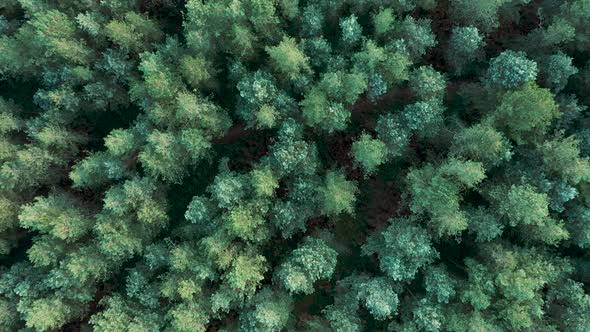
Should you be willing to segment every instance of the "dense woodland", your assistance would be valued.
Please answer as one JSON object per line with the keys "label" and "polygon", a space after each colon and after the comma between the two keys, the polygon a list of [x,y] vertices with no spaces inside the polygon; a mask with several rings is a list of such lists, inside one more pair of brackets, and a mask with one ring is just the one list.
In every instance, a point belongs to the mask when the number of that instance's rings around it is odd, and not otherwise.
{"label": "dense woodland", "polygon": [[590,0],[47,0],[0,0],[0,331],[194,332],[205,331],[376,331],[533,332],[590,332],[590,110]]}

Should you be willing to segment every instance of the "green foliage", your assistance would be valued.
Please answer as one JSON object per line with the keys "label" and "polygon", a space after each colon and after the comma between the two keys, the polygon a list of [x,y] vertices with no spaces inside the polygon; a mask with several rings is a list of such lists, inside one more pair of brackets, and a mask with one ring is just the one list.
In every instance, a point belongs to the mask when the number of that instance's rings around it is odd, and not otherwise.
{"label": "green foliage", "polygon": [[252,124],[256,121],[259,127],[273,127],[279,124],[279,121],[286,117],[295,109],[296,105],[295,101],[277,88],[275,80],[266,72],[256,71],[254,74],[246,75],[236,84],[239,91],[240,100],[238,112],[241,117]]}
{"label": "green foliage", "polygon": [[497,209],[499,214],[508,220],[509,225],[514,226],[522,226],[528,230],[529,239],[541,241],[552,244],[569,238],[569,234],[562,223],[555,220],[549,216],[548,198],[546,194],[539,193],[532,187],[528,185],[512,185],[507,191],[493,192],[494,199],[498,201]]}
{"label": "green foliage", "polygon": [[242,176],[230,172],[228,173],[221,174],[215,177],[215,181],[209,189],[219,208],[228,208],[237,205],[245,195],[246,179]]}
{"label": "green foliage", "polygon": [[256,194],[259,196],[264,197],[273,196],[274,192],[279,186],[278,180],[273,173],[272,169],[265,167],[266,168],[257,169],[252,171],[252,185]]}
{"label": "green foliage", "polygon": [[590,41],[590,31],[585,23],[590,14],[590,3],[586,0],[577,0],[566,3],[563,3],[560,7],[560,12],[558,18],[566,21],[568,25],[572,27],[575,32],[573,34],[575,47],[580,50],[585,49]]}
{"label": "green foliage", "polygon": [[349,331],[352,332],[357,332],[362,331],[362,325],[360,318],[348,307],[342,307],[330,306],[326,309],[325,316],[329,320],[332,330],[339,332]]}
{"label": "green foliage", "polygon": [[550,1],[322,0],[232,0],[70,1],[5,0],[0,3],[0,331],[315,331],[459,331],[588,331],[590,302],[588,294],[590,233],[590,125],[589,0]]}
{"label": "green foliage", "polygon": [[519,87],[528,82],[533,82],[537,79],[538,70],[536,62],[533,61],[526,58],[526,54],[522,52],[516,52],[509,50],[503,52],[499,55],[491,60],[489,70],[488,68],[487,80],[492,87],[503,89],[514,89]]}
{"label": "green foliage", "polygon": [[440,331],[443,324],[444,318],[442,311],[439,305],[436,305],[431,303],[425,299],[422,299],[418,304],[412,313],[413,321],[414,319],[415,325],[419,330],[428,331]]}
{"label": "green foliage", "polygon": [[548,311],[551,315],[555,315],[554,319],[558,328],[566,330],[577,331],[584,331],[589,326],[590,320],[589,310],[590,306],[590,296],[583,291],[581,283],[569,279],[555,287],[551,289],[548,295],[548,299],[547,303]]}
{"label": "green foliage", "polygon": [[186,302],[178,305],[169,311],[168,315],[170,322],[170,331],[181,332],[186,332],[191,331],[202,332],[206,331],[209,321],[206,313],[202,306],[197,303],[191,302]]}
{"label": "green foliage", "polygon": [[358,141],[355,141],[352,145],[351,152],[355,160],[361,167],[366,175],[375,172],[376,168],[385,162],[387,157],[387,148],[384,142],[377,139],[373,139],[370,135],[363,134]]}
{"label": "green foliage", "polygon": [[34,31],[30,37],[34,47],[39,47],[39,51],[43,50],[45,52],[44,56],[48,58],[54,55],[60,57],[69,62],[77,64],[84,64],[88,61],[91,54],[91,50],[87,49],[85,43],[76,41],[76,31],[75,26],[71,19],[65,14],[57,10],[48,10],[50,11],[40,12],[33,16],[32,20],[27,23]]}
{"label": "green foliage", "polygon": [[355,183],[347,180],[341,171],[329,171],[325,177],[324,184],[320,191],[322,211],[328,215],[337,215],[343,213],[352,214],[354,211],[354,207],[356,200],[357,187]]}
{"label": "green foliage", "polygon": [[414,220],[406,218],[389,219],[390,226],[382,232],[376,233],[370,237],[362,248],[363,254],[366,255],[378,254],[381,270],[389,277],[397,281],[403,281],[411,279],[415,276],[419,269],[428,264],[438,257],[438,253],[431,245],[431,238],[426,230],[419,225]]}
{"label": "green foliage", "polygon": [[410,129],[404,126],[401,119],[391,114],[387,114],[379,117],[376,127],[376,130],[378,134],[378,138],[385,143],[390,155],[395,156],[400,156],[408,143],[410,134]]}
{"label": "green foliage", "polygon": [[481,49],[484,45],[483,37],[477,28],[472,26],[466,27],[455,27],[452,29],[447,52],[447,60],[453,67],[454,70],[458,75],[466,71],[467,67],[481,55]]}
{"label": "green foliage", "polygon": [[192,87],[196,88],[200,86],[203,82],[211,78],[212,74],[211,63],[201,56],[192,56],[188,55],[181,58],[180,63],[181,73],[183,77]]}
{"label": "green foliage", "polygon": [[461,192],[474,187],[486,177],[482,164],[478,162],[451,159],[436,168],[431,165],[427,165],[420,169],[413,170],[408,174],[407,178],[412,196],[411,210],[415,213],[429,213],[431,226],[439,236],[448,235],[459,235],[463,230],[467,229],[468,223],[466,215],[460,208]]}
{"label": "green foliage", "polygon": [[269,288],[265,288],[256,295],[253,301],[251,309],[242,313],[240,320],[241,321],[240,328],[244,331],[280,331],[284,329],[289,321],[291,312],[293,308],[293,301],[288,294],[281,292],[275,292]]}
{"label": "green foliage", "polygon": [[245,252],[235,258],[232,265],[226,274],[225,279],[229,287],[234,291],[247,297],[250,297],[254,295],[261,282],[264,278],[264,273],[269,269],[265,258],[264,257],[253,252]]}
{"label": "green foliage", "polygon": [[124,299],[118,296],[106,298],[102,301],[102,305],[106,307],[106,309],[93,317],[90,322],[95,331],[104,331],[123,330],[136,332],[143,331],[157,331],[161,329],[162,325],[161,317],[154,313],[147,312],[138,308],[130,308]]}
{"label": "green foliage", "polygon": [[15,329],[18,322],[18,314],[15,307],[9,301],[2,299],[0,302],[0,327],[6,330],[11,330]]}
{"label": "green foliage", "polygon": [[212,212],[214,208],[212,203],[204,197],[194,196],[189,204],[185,213],[185,218],[193,223],[205,224],[204,223],[212,219]]}
{"label": "green foliage", "polygon": [[453,140],[450,150],[450,155],[456,157],[462,157],[466,159],[482,163],[488,167],[493,166],[510,159],[512,155],[511,146],[507,139],[499,132],[492,127],[479,124],[472,127],[463,129],[457,133]]}
{"label": "green foliage", "polygon": [[504,225],[495,215],[483,207],[480,207],[471,211],[470,211],[468,216],[469,220],[469,229],[470,233],[475,233],[476,237],[475,240],[478,242],[486,242],[490,241],[499,236],[503,233]]}
{"label": "green foliage", "polygon": [[510,1],[504,0],[496,0],[479,2],[475,2],[467,0],[451,0],[451,17],[456,21],[465,26],[474,26],[487,33],[492,31],[499,27],[498,12],[501,6]]}
{"label": "green foliage", "polygon": [[571,63],[573,59],[562,52],[558,52],[558,53],[551,55],[544,64],[541,71],[544,83],[554,91],[558,92],[564,89],[566,86],[570,77],[578,73],[578,69]]}
{"label": "green foliage", "polygon": [[491,118],[499,128],[501,128],[507,135],[518,143],[537,140],[541,136],[542,136],[551,123],[551,121],[559,116],[558,109],[552,94],[548,89],[540,88],[534,84],[528,84],[519,90],[506,92],[501,98],[500,103]]}
{"label": "green foliage", "polygon": [[393,28],[393,24],[395,21],[395,16],[391,8],[385,8],[373,16],[373,22],[375,33],[378,36],[383,35],[388,32]]}
{"label": "green foliage", "polygon": [[442,303],[448,303],[451,298],[453,298],[456,293],[455,289],[456,285],[456,281],[452,278],[446,270],[443,264],[442,266],[433,266],[429,268],[426,272],[424,281],[425,285],[425,289],[430,296],[434,298],[437,302]]}
{"label": "green foliage", "polygon": [[441,102],[436,99],[430,99],[425,101],[421,101],[411,104],[406,105],[404,108],[402,118],[405,124],[411,130],[426,131],[425,129],[430,125],[440,124],[442,121],[442,115],[445,110]]}
{"label": "green foliage", "polygon": [[580,206],[576,206],[569,211],[568,212],[568,222],[565,224],[571,236],[572,242],[578,246],[582,248],[588,248],[590,245],[590,228],[588,227],[588,223],[590,220],[590,209]]}
{"label": "green foliage", "polygon": [[411,16],[406,16],[397,29],[396,34],[402,39],[407,50],[413,58],[418,58],[424,55],[428,49],[434,47],[437,43],[436,38],[430,27],[431,23],[430,19],[415,19]]}
{"label": "green foliage", "polygon": [[351,104],[355,102],[360,94],[366,91],[368,87],[367,77],[364,73],[356,72],[347,73],[341,71],[325,73],[318,85],[314,86],[306,93],[304,98],[300,103],[305,120],[308,125],[321,128],[330,132],[346,129],[350,118],[350,112],[345,109],[345,105]]}
{"label": "green foliage", "polygon": [[498,319],[498,323],[505,328],[510,330],[532,328],[541,319],[543,302],[543,288],[556,282],[563,274],[568,272],[569,268],[558,262],[551,262],[547,257],[533,249],[507,248],[500,245],[492,245],[485,248],[481,255],[483,262],[478,262],[472,259],[467,259],[466,263],[471,283],[461,294],[461,300],[472,305],[477,310],[489,310],[493,308],[502,314]]}
{"label": "green foliage", "polygon": [[155,53],[146,53],[141,53],[141,62],[138,68],[143,74],[144,78],[143,86],[146,94],[155,99],[162,99],[173,98],[178,88],[178,84],[174,82],[181,82],[164,63],[164,59],[159,55]]}
{"label": "green foliage", "polygon": [[346,18],[342,18],[339,23],[341,31],[341,38],[344,44],[349,47],[352,46],[359,41],[362,36],[362,28],[357,21],[357,17],[354,15],[349,16],[351,17]]}
{"label": "green foliage", "polygon": [[20,225],[25,228],[35,230],[69,242],[74,241],[87,233],[93,225],[92,220],[83,214],[83,210],[76,207],[80,204],[73,199],[63,194],[54,194],[47,197],[37,197],[33,205],[24,206],[19,216]]}
{"label": "green foliage", "polygon": [[317,280],[330,278],[333,275],[337,261],[337,252],[328,246],[323,240],[309,237],[305,240],[302,245],[293,251],[286,261],[282,263],[277,272],[276,276],[290,293],[300,293],[309,294],[314,291],[314,284]]}
{"label": "green foliage", "polygon": [[47,331],[62,326],[69,320],[73,319],[78,314],[75,309],[69,306],[61,299],[57,297],[51,298],[44,298],[37,300],[30,304],[30,307],[25,314],[25,318],[27,327],[32,328],[38,331]]}
{"label": "green foliage", "polygon": [[415,92],[417,97],[421,99],[426,100],[433,98],[442,98],[445,92],[446,84],[444,77],[438,72],[433,69],[432,66],[422,66],[413,71],[410,76],[409,85]]}
{"label": "green foliage", "polygon": [[125,16],[123,21],[118,20],[114,20],[105,25],[105,33],[107,37],[120,46],[123,50],[127,51],[140,52],[150,47],[152,43],[162,38],[162,33],[157,25],[151,20],[133,12],[128,12]]}
{"label": "green foliage", "polygon": [[565,180],[573,184],[577,184],[583,181],[586,182],[590,181],[590,157],[580,158],[579,141],[570,135],[570,137],[546,141],[541,148],[544,164],[549,170]]}
{"label": "green foliage", "polygon": [[266,50],[270,58],[272,66],[280,73],[290,79],[293,80],[303,73],[310,71],[309,64],[309,58],[301,51],[293,38],[284,37],[280,44],[274,47],[267,47]]}
{"label": "green foliage", "polygon": [[384,320],[390,318],[396,313],[399,302],[397,294],[394,291],[391,285],[383,278],[375,278],[375,279],[362,283],[358,284],[358,292],[357,299],[361,301],[361,302],[377,320]]}

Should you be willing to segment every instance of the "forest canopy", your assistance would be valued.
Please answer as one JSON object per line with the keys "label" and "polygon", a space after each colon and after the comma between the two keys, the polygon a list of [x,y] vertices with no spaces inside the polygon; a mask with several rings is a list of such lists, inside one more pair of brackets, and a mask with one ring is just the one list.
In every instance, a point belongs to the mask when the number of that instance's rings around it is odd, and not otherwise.
{"label": "forest canopy", "polygon": [[1,0],[0,5],[0,331],[194,332],[217,331],[295,331],[324,332],[389,331],[412,332],[590,331],[590,11],[590,0],[67,0],[63,1]]}

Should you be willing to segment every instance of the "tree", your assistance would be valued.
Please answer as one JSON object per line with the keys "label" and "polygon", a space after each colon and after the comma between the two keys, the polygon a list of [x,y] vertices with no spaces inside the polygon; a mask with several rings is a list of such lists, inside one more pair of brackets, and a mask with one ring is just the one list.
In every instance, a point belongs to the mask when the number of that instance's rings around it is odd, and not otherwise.
{"label": "tree", "polygon": [[385,143],[391,156],[400,156],[408,143],[410,134],[410,129],[403,125],[402,119],[398,116],[391,114],[387,114],[379,117],[376,127],[376,130],[378,134],[378,138]]}
{"label": "tree", "polygon": [[452,27],[449,43],[449,47],[446,54],[446,58],[457,74],[461,74],[466,71],[469,65],[479,57],[481,56],[481,49],[484,45],[483,37],[475,26],[469,26],[465,27]]}
{"label": "tree", "polygon": [[512,155],[511,146],[510,142],[499,132],[492,127],[479,124],[472,127],[463,129],[457,133],[453,139],[453,142],[450,148],[450,155],[454,157],[462,157],[466,159],[482,163],[488,168],[499,164],[510,159]]}
{"label": "tree", "polygon": [[590,180],[590,157],[580,158],[579,141],[572,136],[546,141],[541,148],[544,164],[549,170],[565,180],[575,185],[581,182]]}
{"label": "tree", "polygon": [[125,16],[124,21],[114,20],[105,25],[105,34],[114,42],[120,45],[121,48],[127,51],[138,52],[149,49],[150,44],[159,40],[162,38],[162,33],[157,25],[151,20],[133,12],[128,12]]}
{"label": "tree", "polygon": [[528,237],[531,239],[548,243],[553,244],[569,238],[569,234],[565,228],[562,222],[557,221],[550,217],[549,212],[547,195],[539,193],[532,187],[527,185],[512,185],[507,191],[493,192],[492,196],[497,202],[498,213],[508,220],[508,224],[512,226],[521,226],[528,230]]}
{"label": "tree", "polygon": [[490,86],[502,89],[514,89],[519,87],[528,82],[533,82],[536,80],[538,72],[537,63],[526,58],[526,54],[522,52],[516,52],[509,50],[507,50],[491,60],[486,80]]}
{"label": "tree", "polygon": [[18,207],[17,202],[13,201],[7,197],[0,196],[0,254],[4,255],[8,254],[10,250],[14,245],[11,240],[12,234],[17,228],[19,224],[18,215]]}
{"label": "tree", "polygon": [[431,246],[431,238],[427,231],[419,225],[411,218],[389,219],[390,226],[383,231],[373,234],[362,247],[362,251],[364,255],[370,255],[377,254],[379,259],[380,269],[390,278],[397,281],[403,281],[412,279],[416,274],[420,268],[430,263],[439,256],[438,252]]}
{"label": "tree", "polygon": [[358,331],[365,327],[360,317],[359,307],[362,306],[367,309],[372,316],[378,321],[386,320],[393,317],[397,312],[399,301],[390,281],[383,277],[370,277],[366,275],[352,275],[339,281],[337,285],[334,303],[326,308],[325,314],[329,321],[332,328],[338,331]]}
{"label": "tree", "polygon": [[555,315],[553,319],[556,324],[554,324],[560,328],[574,331],[579,330],[583,331],[588,325],[590,318],[588,314],[588,309],[590,306],[590,297],[584,293],[581,283],[568,279],[558,285],[549,291],[547,305],[551,314]]}
{"label": "tree", "polygon": [[472,2],[465,0],[452,0],[451,5],[450,14],[454,21],[459,21],[462,25],[469,26],[475,26],[483,31],[487,33],[491,32],[499,26],[498,15],[499,10],[503,4],[509,2],[505,0],[496,0],[484,2]]}
{"label": "tree", "polygon": [[53,54],[73,64],[86,64],[92,54],[92,50],[88,49],[84,42],[80,42],[78,38],[74,23],[66,14],[54,9],[36,13],[32,19],[28,24],[32,30],[32,41],[34,45],[40,48],[39,51],[45,51],[44,58],[50,58]]}
{"label": "tree", "polygon": [[247,190],[245,177],[233,172],[226,172],[228,173],[223,173],[216,176],[213,184],[208,189],[219,208],[229,208],[237,205],[246,194],[246,190]]}
{"label": "tree", "polygon": [[364,73],[356,72],[349,73],[341,71],[325,73],[318,85],[314,86],[305,94],[304,98],[300,103],[304,117],[308,125],[316,127],[322,124],[320,127],[330,133],[336,130],[344,130],[348,124],[350,117],[350,112],[345,109],[345,105],[351,105],[358,99],[359,95],[366,91],[368,87],[368,78]]}
{"label": "tree", "polygon": [[240,319],[241,323],[240,326],[243,331],[257,331],[261,330],[270,331],[279,331],[285,328],[290,318],[293,302],[288,294],[281,292],[276,292],[268,288],[265,288],[258,293],[253,301],[253,305],[251,309],[241,314]]}
{"label": "tree", "polygon": [[273,173],[272,169],[268,167],[258,169],[251,171],[252,177],[252,185],[256,194],[259,196],[264,197],[273,196],[274,192],[279,186],[278,179]]}
{"label": "tree", "polygon": [[431,265],[426,272],[424,281],[426,290],[430,297],[431,297],[436,301],[440,303],[449,303],[456,293],[455,289],[456,285],[456,281],[449,274],[444,266],[445,265],[433,266]]}
{"label": "tree", "polygon": [[309,59],[299,48],[299,46],[293,38],[284,37],[278,46],[272,47],[267,47],[266,50],[270,58],[272,66],[280,73],[289,79],[294,80],[300,75],[310,72]]}
{"label": "tree", "polygon": [[310,4],[304,7],[302,15],[302,26],[301,28],[304,35],[311,36],[316,36],[321,34],[325,18],[318,5]]}
{"label": "tree", "polygon": [[257,203],[256,202],[249,204],[243,204],[233,207],[221,216],[229,234],[247,241],[261,242],[268,237],[267,230],[264,226],[265,222],[265,216],[267,212],[267,208],[264,203]]}
{"label": "tree", "polygon": [[225,275],[225,279],[229,287],[238,294],[249,298],[254,295],[261,282],[264,278],[264,274],[268,269],[268,265],[264,256],[259,255],[252,251],[247,251],[242,253],[234,259],[231,267]]}
{"label": "tree", "polygon": [[129,257],[136,253],[141,252],[143,248],[167,223],[169,219],[166,210],[166,204],[163,199],[161,189],[155,181],[150,178],[134,178],[112,187],[105,193],[103,210],[96,216],[97,220],[94,230],[98,240],[101,251],[105,254],[116,258]]}
{"label": "tree", "polygon": [[424,100],[428,100],[432,98],[443,98],[446,88],[446,82],[444,77],[438,72],[433,69],[432,66],[422,66],[413,71],[410,76],[409,85],[414,91],[419,99]]}
{"label": "tree", "polygon": [[174,97],[179,88],[178,83],[180,81],[164,63],[162,56],[156,53],[151,53],[145,52],[140,55],[141,61],[138,69],[143,73],[144,81],[141,87],[145,90],[145,94],[157,100],[160,99],[168,99]]}
{"label": "tree", "polygon": [[168,318],[170,321],[170,330],[177,332],[193,331],[202,332],[206,330],[209,320],[202,304],[191,302],[186,302],[178,305],[169,311]]}
{"label": "tree", "polygon": [[474,233],[476,237],[475,240],[478,242],[488,242],[502,235],[504,228],[504,223],[495,216],[490,210],[483,207],[477,207],[479,208],[471,210],[468,214],[469,222],[469,229],[470,233]]}
{"label": "tree", "polygon": [[395,21],[395,17],[392,8],[385,8],[376,14],[374,14],[373,19],[373,23],[375,34],[379,36],[383,35],[391,30]]}
{"label": "tree", "polygon": [[237,84],[239,92],[240,99],[238,111],[240,116],[251,124],[257,123],[261,127],[274,127],[279,125],[281,120],[287,117],[296,110],[297,104],[294,100],[276,86],[276,80],[268,73],[259,70],[252,74],[242,74],[243,76]]}
{"label": "tree", "polygon": [[590,209],[584,206],[577,204],[572,209],[567,212],[567,221],[566,226],[569,233],[571,237],[572,242],[578,246],[582,248],[587,248],[590,244],[590,230],[587,225],[590,218]]}
{"label": "tree", "polygon": [[70,172],[69,177],[72,180],[74,188],[93,187],[100,187],[100,186],[110,182],[110,180],[119,180],[130,176],[131,174],[125,164],[122,160],[112,156],[108,153],[102,152],[97,152],[76,163]]}
{"label": "tree", "polygon": [[353,46],[358,42],[359,42],[362,36],[362,28],[357,21],[357,18],[354,14],[346,18],[342,18],[339,23],[341,31],[341,39],[344,44],[348,47]]}
{"label": "tree", "polygon": [[384,142],[377,139],[373,139],[369,134],[363,134],[358,141],[354,142],[351,149],[352,154],[356,162],[363,170],[367,175],[375,172],[376,168],[386,161],[387,155],[387,148]]}
{"label": "tree", "polygon": [[590,323],[587,283],[590,269],[585,251],[590,245],[590,123],[587,105],[590,100],[589,24],[590,0],[549,1],[385,0],[243,0],[53,1],[3,0],[0,5],[0,331],[306,331],[453,331],[587,331]]}
{"label": "tree", "polygon": [[9,301],[2,299],[0,302],[0,306],[2,315],[0,317],[0,326],[8,330],[16,328],[18,321],[18,314],[15,307]]}
{"label": "tree", "polygon": [[25,318],[28,328],[34,328],[39,331],[46,331],[57,328],[64,325],[68,321],[81,314],[63,302],[63,300],[58,297],[54,297],[50,298],[44,298],[36,300],[30,305],[30,309],[25,314]]}
{"label": "tree", "polygon": [[568,82],[569,77],[578,73],[578,69],[572,64],[572,59],[562,52],[557,53],[552,55],[545,61],[544,65],[541,69],[541,76],[545,85],[557,93],[565,88]]}
{"label": "tree", "polygon": [[412,58],[418,58],[423,56],[429,48],[434,47],[437,43],[436,38],[430,27],[431,23],[430,19],[415,19],[411,16],[406,16],[396,29],[396,35],[403,40],[404,44]]}
{"label": "tree", "polygon": [[343,213],[352,214],[354,211],[354,205],[356,201],[356,197],[355,196],[358,190],[355,183],[347,180],[341,171],[329,171],[325,177],[323,186],[320,190],[321,204],[323,213],[330,215],[336,215]]}
{"label": "tree", "polygon": [[147,137],[147,145],[139,155],[139,159],[143,166],[149,173],[152,177],[160,177],[166,181],[177,182],[184,176],[185,168],[188,163],[187,156],[182,146],[176,137],[172,133],[162,132],[155,130]]}
{"label": "tree", "polygon": [[328,246],[323,240],[310,237],[305,240],[301,246],[294,250],[284,263],[283,262],[276,273],[276,277],[280,280],[283,286],[291,293],[300,293],[309,294],[314,291],[314,284],[317,280],[330,278],[333,275],[337,261],[337,252]]}
{"label": "tree", "polygon": [[543,135],[553,119],[559,116],[558,109],[551,93],[548,89],[541,88],[534,84],[527,84],[520,90],[506,92],[501,96],[500,103],[490,118],[495,124],[499,128],[507,134],[507,136],[513,139],[520,144],[537,140]]}
{"label": "tree", "polygon": [[426,299],[422,299],[415,307],[412,313],[412,316],[415,322],[415,326],[420,330],[429,331],[440,331],[443,325],[445,318],[443,315],[440,305],[434,304]]}
{"label": "tree", "polygon": [[411,104],[406,105],[403,110],[402,120],[407,127],[411,130],[416,130],[420,131],[424,130],[427,126],[440,124],[442,121],[442,116],[445,109],[441,102],[435,98],[424,101],[421,101]]}
{"label": "tree", "polygon": [[412,196],[411,209],[414,213],[428,213],[430,217],[430,226],[438,236],[451,235],[458,235],[469,226],[466,215],[460,208],[461,192],[477,185],[486,177],[482,164],[477,162],[452,159],[435,168],[431,164],[419,169],[414,169],[406,176]]}
{"label": "tree", "polygon": [[301,139],[301,127],[293,121],[283,123],[281,130],[283,134],[279,134],[279,140],[269,148],[270,152],[268,162],[272,164],[277,171],[280,177],[290,174],[309,174],[315,172],[317,166],[317,151],[315,146]]}
{"label": "tree", "polygon": [[130,308],[128,302],[118,296],[114,296],[103,300],[101,304],[107,308],[99,314],[93,317],[90,322],[96,331],[126,330],[131,331],[156,331],[162,328],[162,318],[155,314],[139,308]]}
{"label": "tree", "polygon": [[590,13],[588,9],[588,0],[577,0],[570,3],[565,3],[560,6],[559,11],[558,20],[561,19],[565,20],[575,31],[574,35],[574,44],[576,48],[580,50],[585,48],[590,40],[589,37],[589,32],[584,23]]}
{"label": "tree", "polygon": [[542,296],[543,288],[555,282],[568,271],[568,267],[557,261],[553,261],[535,250],[515,247],[507,247],[497,244],[484,247],[480,262],[469,258],[466,262],[471,283],[462,291],[461,300],[472,305],[477,310],[489,310],[494,307],[504,315],[498,317],[498,323],[505,328],[512,329],[530,328],[534,326],[544,326],[540,315],[543,303]]}
{"label": "tree", "polygon": [[194,88],[200,87],[203,82],[209,80],[212,76],[212,64],[208,61],[202,56],[198,56],[184,55],[180,61],[181,74],[182,74],[184,79]]}
{"label": "tree", "polygon": [[62,193],[58,193],[45,197],[38,197],[33,205],[24,206],[18,218],[22,227],[36,230],[43,233],[48,234],[56,238],[70,242],[77,240],[88,232],[93,227],[93,222],[89,217],[85,216],[83,211],[79,206],[81,205],[76,200]]}
{"label": "tree", "polygon": [[390,283],[384,278],[374,278],[374,279],[361,283],[357,286],[358,290],[357,298],[369,311],[377,320],[384,320],[390,318],[396,313],[399,302],[398,297]]}

